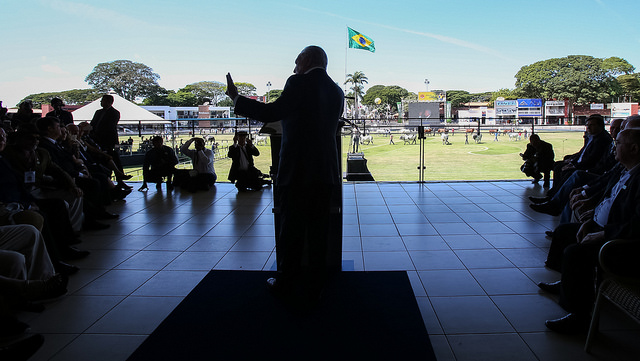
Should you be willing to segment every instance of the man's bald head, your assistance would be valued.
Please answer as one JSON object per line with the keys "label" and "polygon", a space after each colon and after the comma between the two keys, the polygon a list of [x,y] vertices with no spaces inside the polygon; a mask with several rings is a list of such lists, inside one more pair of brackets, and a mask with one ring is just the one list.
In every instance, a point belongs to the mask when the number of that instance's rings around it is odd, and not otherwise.
{"label": "man's bald head", "polygon": [[294,74],[304,74],[309,70],[316,67],[320,67],[326,70],[328,63],[328,58],[324,50],[317,46],[308,46],[302,50],[295,61],[296,65],[294,69]]}

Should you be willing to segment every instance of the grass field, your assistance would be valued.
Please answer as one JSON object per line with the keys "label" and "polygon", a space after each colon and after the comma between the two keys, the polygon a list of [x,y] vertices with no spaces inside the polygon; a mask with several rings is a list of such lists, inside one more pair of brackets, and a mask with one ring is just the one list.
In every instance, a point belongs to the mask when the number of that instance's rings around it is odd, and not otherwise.
{"label": "grass field", "polygon": [[[525,150],[528,140],[510,140],[508,136],[499,136],[498,141],[494,141],[494,136],[483,133],[483,141],[477,145],[469,136],[469,144],[465,144],[465,134],[459,133],[449,137],[450,145],[443,145],[440,136],[428,136],[425,140],[425,168],[424,179],[428,181],[526,179],[525,175],[519,169],[523,162],[519,154]],[[360,151],[364,153],[369,170],[376,181],[419,181],[419,176],[420,144],[403,144],[398,134],[394,136],[395,145],[389,144],[389,136],[374,134],[373,144],[360,146]],[[556,160],[560,160],[565,154],[573,154],[583,146],[582,131],[573,132],[539,132],[540,137],[553,145]],[[265,173],[268,172],[271,160],[270,146],[259,145],[261,155],[255,158],[256,167]],[[218,159],[215,164],[216,171],[219,181],[226,181],[231,163],[230,159]],[[220,155],[226,155],[226,147],[231,143],[232,135],[216,135],[216,141],[221,144]],[[346,171],[346,158],[350,140],[349,136],[343,136],[342,140],[343,160],[343,172]],[[142,180],[139,166],[125,170],[135,176],[132,180]],[[184,142],[188,139],[186,135],[181,137]],[[138,148],[136,139],[133,148]],[[120,139],[126,140],[127,136]]]}

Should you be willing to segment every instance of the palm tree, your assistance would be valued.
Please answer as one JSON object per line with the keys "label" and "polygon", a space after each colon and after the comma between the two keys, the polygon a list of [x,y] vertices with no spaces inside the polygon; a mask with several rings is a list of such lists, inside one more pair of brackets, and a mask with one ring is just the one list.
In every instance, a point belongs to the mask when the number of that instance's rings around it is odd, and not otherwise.
{"label": "palm tree", "polygon": [[357,71],[351,74],[347,74],[347,78],[344,84],[348,84],[350,83],[354,85],[349,89],[352,89],[354,93],[354,103],[355,105],[354,118],[358,119],[358,107],[359,99],[363,99],[362,98],[364,94],[363,89],[364,89],[363,84],[368,84],[368,79],[362,71]]}

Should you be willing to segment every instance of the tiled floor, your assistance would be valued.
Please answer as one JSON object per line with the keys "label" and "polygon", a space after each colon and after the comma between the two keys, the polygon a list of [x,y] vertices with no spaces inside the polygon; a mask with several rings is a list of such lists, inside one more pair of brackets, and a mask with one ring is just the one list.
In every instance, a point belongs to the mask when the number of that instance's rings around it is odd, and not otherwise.
{"label": "tiled floor", "polygon": [[[565,315],[552,297],[538,290],[536,282],[557,280],[558,274],[542,267],[549,243],[543,232],[554,228],[555,218],[530,211],[526,196],[542,194],[542,189],[523,181],[505,182],[397,183],[344,184],[344,264],[355,270],[407,270],[438,360],[637,360],[640,354],[638,343],[639,328],[608,306],[604,315],[601,333],[590,356],[582,350],[584,336],[564,336],[545,331],[544,320]],[[136,348],[211,269],[258,270],[275,269],[275,261],[271,191],[238,194],[232,184],[220,183],[213,192],[195,194],[150,190],[144,193],[134,191],[124,203],[111,206],[121,216],[107,231],[84,234],[81,247],[92,250],[91,256],[76,263],[82,270],[70,280],[70,295],[50,305],[42,314],[20,314],[21,318],[30,324],[33,332],[44,333],[47,342],[32,360],[125,360]]]}

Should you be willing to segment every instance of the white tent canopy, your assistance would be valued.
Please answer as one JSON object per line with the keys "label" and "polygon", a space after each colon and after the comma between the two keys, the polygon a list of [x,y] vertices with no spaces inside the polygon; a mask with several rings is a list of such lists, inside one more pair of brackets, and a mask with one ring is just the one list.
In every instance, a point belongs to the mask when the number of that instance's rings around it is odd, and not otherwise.
{"label": "white tent canopy", "polygon": [[[127,100],[114,93],[110,93],[114,98],[114,102],[113,107],[120,112],[120,125],[131,124],[170,124],[170,122]],[[100,98],[72,112],[73,118],[76,124],[83,121],[91,121],[96,111],[102,108],[100,104],[101,98]]]}

